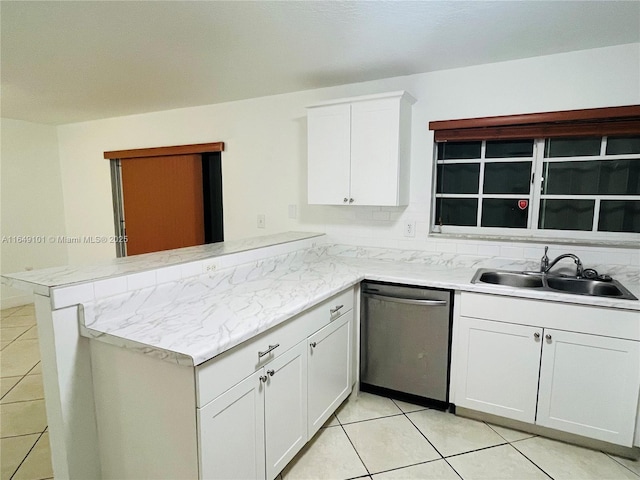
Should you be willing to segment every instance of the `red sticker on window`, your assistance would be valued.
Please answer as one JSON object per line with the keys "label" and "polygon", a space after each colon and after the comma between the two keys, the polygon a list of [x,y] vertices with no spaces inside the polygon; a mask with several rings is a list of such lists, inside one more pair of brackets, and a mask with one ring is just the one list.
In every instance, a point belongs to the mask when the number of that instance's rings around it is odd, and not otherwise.
{"label": "red sticker on window", "polygon": [[528,206],[528,200],[519,200],[518,202],[518,206],[521,210],[525,210]]}

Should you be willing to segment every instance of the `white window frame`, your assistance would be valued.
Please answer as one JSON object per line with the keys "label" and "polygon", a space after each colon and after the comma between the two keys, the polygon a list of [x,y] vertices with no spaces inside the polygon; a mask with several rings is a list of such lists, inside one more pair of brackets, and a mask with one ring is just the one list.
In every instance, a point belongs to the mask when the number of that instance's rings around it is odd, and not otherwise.
{"label": "white window frame", "polygon": [[[509,237],[540,240],[559,240],[563,239],[584,241],[617,242],[640,241],[640,234],[625,232],[597,232],[599,217],[599,205],[602,200],[636,200],[640,197],[636,195],[554,195],[542,193],[544,166],[545,162],[591,161],[603,160],[640,159],[640,154],[605,155],[607,136],[602,136],[600,156],[558,157],[545,158],[545,138],[534,139],[533,157],[485,158],[486,140],[482,141],[480,158],[472,159],[438,160],[437,155],[437,142],[434,143],[433,181],[432,186],[431,233],[484,237]],[[575,199],[594,200],[594,218],[591,231],[538,229],[541,199]],[[520,161],[532,161],[532,178],[530,194],[482,194],[485,163],[507,162],[511,163]],[[527,228],[481,227],[482,202],[483,198],[502,198],[529,199]],[[480,163],[478,194],[437,194],[437,164]],[[439,225],[436,216],[436,198],[478,198],[477,222],[475,226],[465,226]]]}

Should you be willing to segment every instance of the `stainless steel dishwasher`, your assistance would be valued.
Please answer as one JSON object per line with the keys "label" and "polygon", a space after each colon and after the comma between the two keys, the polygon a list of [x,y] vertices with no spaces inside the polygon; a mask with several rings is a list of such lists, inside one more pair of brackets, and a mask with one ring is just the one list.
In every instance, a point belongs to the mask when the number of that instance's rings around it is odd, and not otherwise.
{"label": "stainless steel dishwasher", "polygon": [[391,395],[399,393],[424,399],[424,403],[443,408],[448,407],[449,374],[453,291],[374,282],[362,282],[361,347],[360,381],[362,389]]}

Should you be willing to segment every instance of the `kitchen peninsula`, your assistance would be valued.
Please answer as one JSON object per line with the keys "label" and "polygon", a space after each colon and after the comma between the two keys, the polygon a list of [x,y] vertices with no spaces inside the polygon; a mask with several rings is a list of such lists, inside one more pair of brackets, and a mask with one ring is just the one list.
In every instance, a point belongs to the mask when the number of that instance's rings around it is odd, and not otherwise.
{"label": "kitchen peninsula", "polygon": [[[227,391],[223,381],[205,395],[205,372],[213,365],[259,339],[269,340],[272,332],[298,325],[295,332],[286,333],[292,352],[297,341],[305,338],[304,352],[297,356],[309,373],[312,365],[306,365],[307,345],[320,341],[310,338],[327,326],[341,331],[351,348],[347,348],[348,383],[336,398],[344,398],[358,380],[355,366],[359,312],[358,285],[364,279],[445,288],[456,291],[454,320],[470,315],[462,295],[467,295],[469,305],[482,300],[527,298],[527,307],[550,304],[621,318],[612,323],[586,321],[581,333],[596,336],[621,336],[628,341],[640,342],[640,302],[535,291],[469,283],[478,267],[515,269],[536,268],[526,261],[399,250],[372,249],[326,244],[323,235],[290,232],[280,235],[121,259],[100,267],[52,269],[4,276],[3,282],[35,292],[46,400],[56,478],[101,478],[111,459],[97,447],[103,424],[95,391],[103,397],[105,385],[96,383],[95,368],[108,369],[110,359],[120,366],[140,363],[142,372],[193,372],[189,374],[165,375],[167,386],[153,380],[155,373],[149,374],[154,394],[161,394],[163,388],[184,400],[183,406],[195,399],[189,411],[174,414],[179,418],[190,418],[192,460],[188,467],[205,479],[206,462],[196,432],[196,411]],[[640,292],[640,279],[636,268],[609,272],[637,296]],[[454,326],[451,402],[456,403],[456,334]],[[314,320],[317,311],[335,309],[339,304],[346,305],[338,315],[327,313],[326,320]],[[171,379],[185,379],[192,378],[181,386],[189,391],[171,389]],[[247,375],[240,371],[230,382],[242,380]],[[640,380],[635,381],[636,413]],[[223,375],[218,372],[208,380],[216,383]],[[267,469],[269,479],[280,472]],[[640,444],[636,426],[634,445]],[[286,356],[284,342],[279,355]],[[269,377],[268,371],[255,373]]]}

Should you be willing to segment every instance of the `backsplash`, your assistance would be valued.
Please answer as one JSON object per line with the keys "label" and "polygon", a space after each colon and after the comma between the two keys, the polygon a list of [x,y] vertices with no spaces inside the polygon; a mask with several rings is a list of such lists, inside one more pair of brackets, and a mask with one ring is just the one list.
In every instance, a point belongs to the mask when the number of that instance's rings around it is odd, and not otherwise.
{"label": "backsplash", "polygon": [[[612,266],[629,266],[640,269],[640,248],[626,248],[602,246],[587,246],[568,243],[552,243],[544,240],[534,241],[498,241],[475,238],[469,239],[429,234],[430,222],[417,220],[429,217],[429,213],[412,203],[408,208],[398,207],[336,207],[325,213],[331,218],[324,226],[327,243],[391,249],[395,249],[487,257],[499,257],[518,260],[539,262],[544,252],[544,246],[549,245],[548,257],[553,258],[564,253],[573,253],[579,256],[586,268],[596,268]],[[404,221],[416,221],[415,237],[405,237],[403,231]]]}

